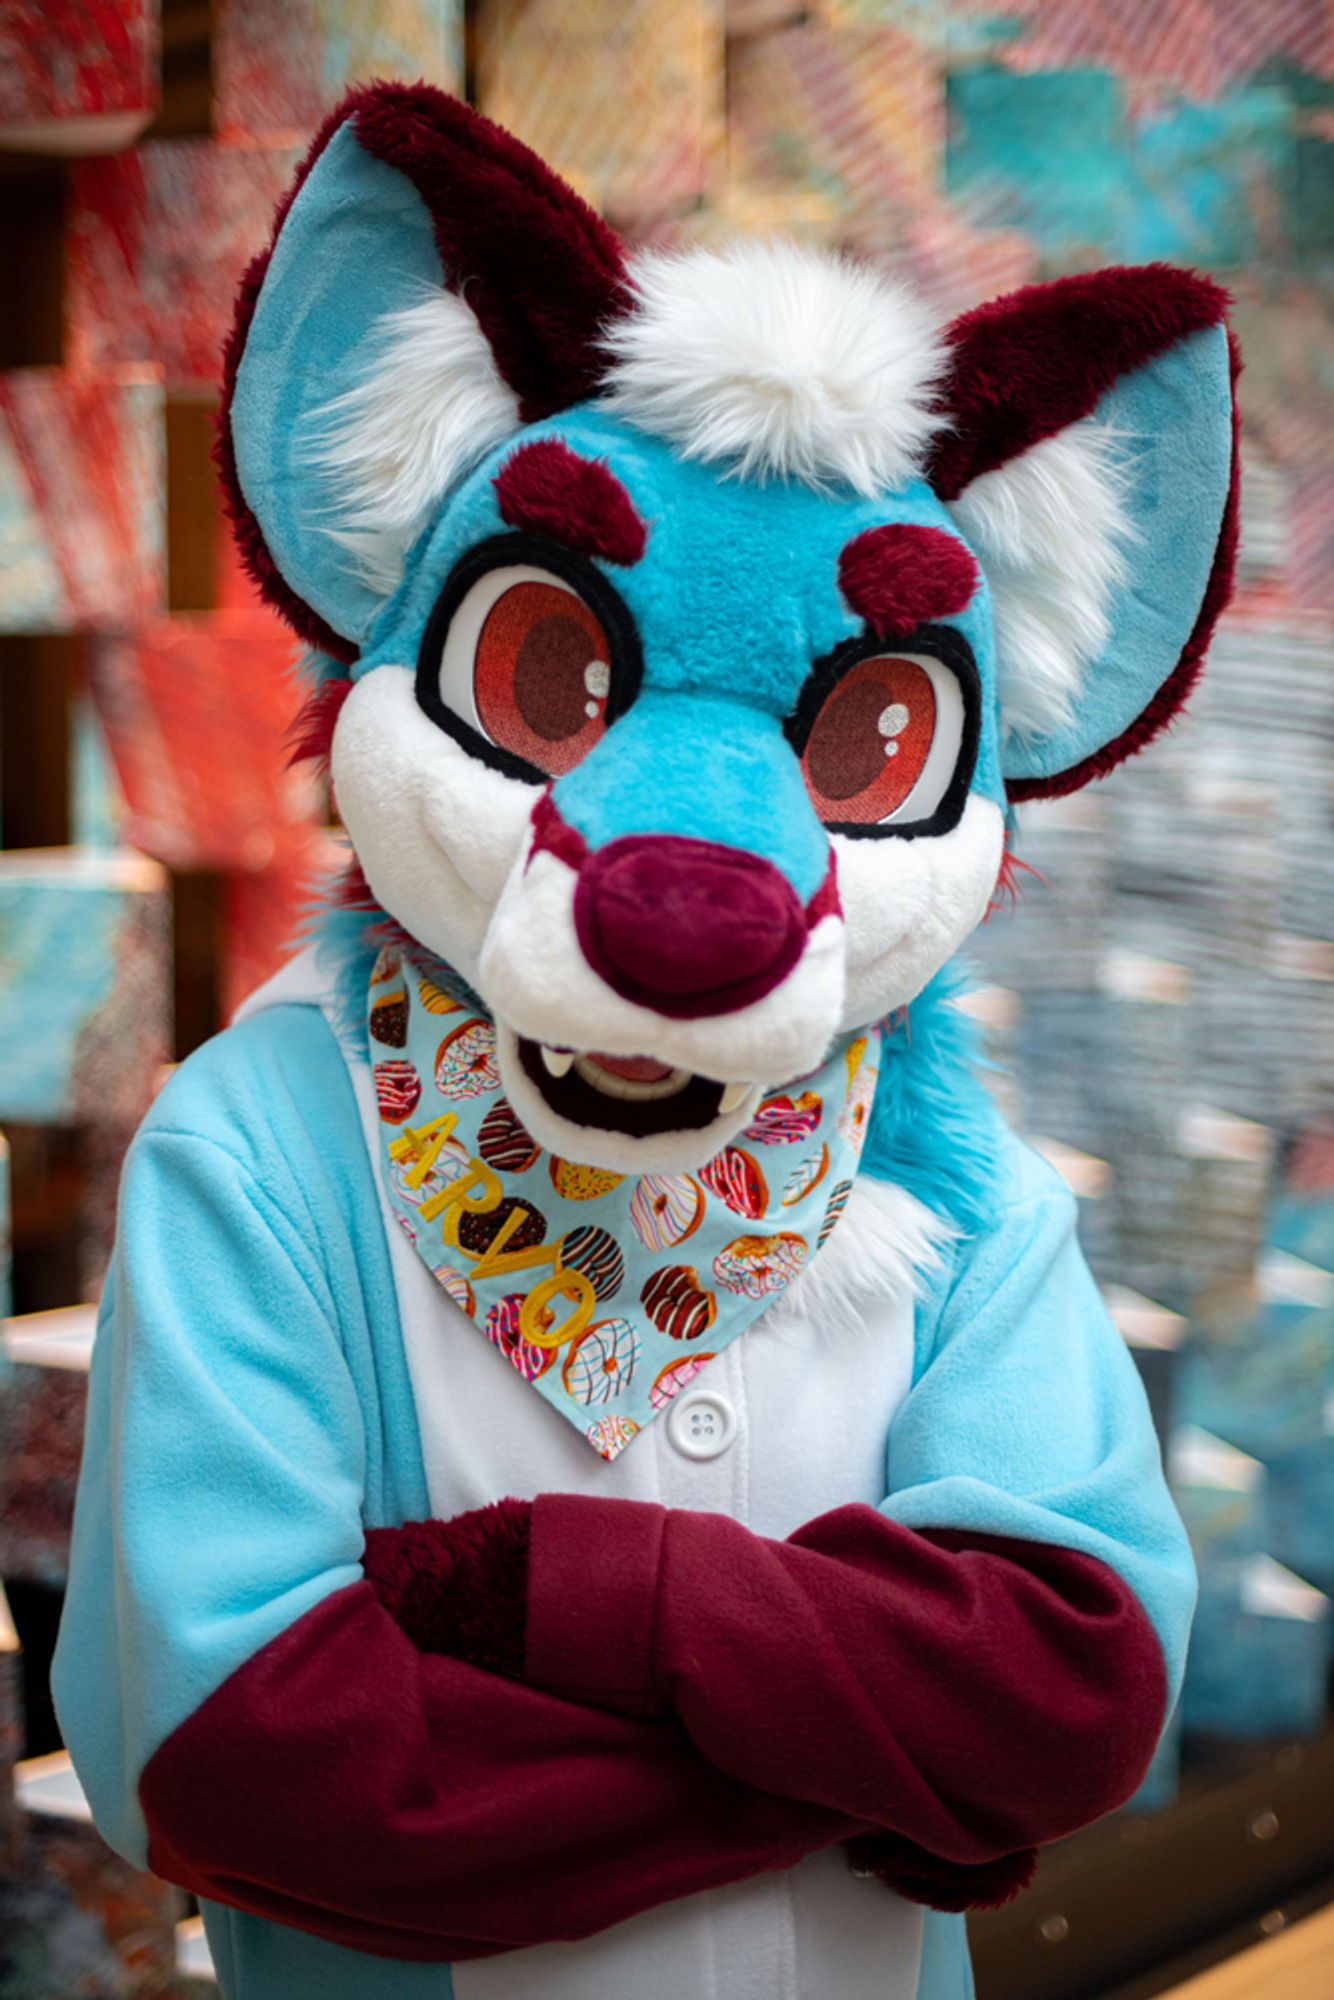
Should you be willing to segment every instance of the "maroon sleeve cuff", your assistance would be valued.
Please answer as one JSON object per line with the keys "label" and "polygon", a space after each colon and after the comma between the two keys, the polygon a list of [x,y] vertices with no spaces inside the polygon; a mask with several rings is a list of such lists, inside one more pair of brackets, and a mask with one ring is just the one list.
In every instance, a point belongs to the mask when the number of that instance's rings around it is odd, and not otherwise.
{"label": "maroon sleeve cuff", "polygon": [[630,1714],[651,1712],[660,1705],[653,1681],[652,1652],[658,1581],[667,1510],[657,1504],[546,1493],[533,1502],[529,1540],[525,1679],[553,1693]]}

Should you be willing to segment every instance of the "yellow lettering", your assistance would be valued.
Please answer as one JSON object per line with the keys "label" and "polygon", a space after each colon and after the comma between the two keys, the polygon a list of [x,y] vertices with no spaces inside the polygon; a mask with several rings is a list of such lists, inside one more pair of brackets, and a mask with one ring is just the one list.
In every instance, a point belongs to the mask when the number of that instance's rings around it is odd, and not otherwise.
{"label": "yellow lettering", "polygon": [[[432,1221],[445,1212],[460,1209],[476,1214],[491,1212],[498,1206],[503,1196],[503,1188],[498,1176],[480,1160],[473,1157],[463,1175],[431,1195],[418,1211],[424,1223]],[[449,1227],[446,1223],[443,1233],[447,1242]]]}
{"label": "yellow lettering", "polygon": [[[596,1302],[596,1295],[589,1279],[575,1268],[558,1266],[548,1277],[540,1281],[524,1299],[519,1316],[520,1335],[531,1344],[543,1349],[557,1348],[579,1337],[589,1325]],[[571,1302],[571,1309],[564,1320],[554,1324],[549,1302],[562,1297]]]}
{"label": "yellow lettering", "polygon": [[407,1179],[409,1185],[415,1187],[421,1185],[447,1139],[451,1136],[457,1124],[457,1113],[443,1114],[421,1127],[408,1129],[388,1146],[390,1157],[396,1162],[408,1157],[417,1161],[417,1165]]}

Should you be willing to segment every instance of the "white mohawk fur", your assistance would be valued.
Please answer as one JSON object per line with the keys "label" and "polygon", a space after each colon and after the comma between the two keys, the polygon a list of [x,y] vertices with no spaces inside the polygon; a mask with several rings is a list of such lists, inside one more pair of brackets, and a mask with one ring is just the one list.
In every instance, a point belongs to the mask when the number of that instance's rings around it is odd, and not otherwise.
{"label": "white mohawk fur", "polygon": [[1110,638],[1112,598],[1126,576],[1125,548],[1137,535],[1124,503],[1129,474],[1118,452],[1119,435],[1110,427],[1088,418],[1032,446],[1014,460],[975,479],[947,508],[981,563],[992,594],[1002,726],[1006,736],[1026,743],[1067,726],[1086,674],[1095,667]]}
{"label": "white mohawk fur", "polygon": [[604,384],[608,404],[636,426],[664,437],[693,459],[731,462],[738,474],[794,478],[817,487],[842,480],[867,497],[883,493],[918,473],[926,447],[943,423],[931,401],[947,360],[938,322],[928,307],[905,288],[839,256],[792,243],[743,238],[724,249],[640,253],[629,264],[637,306],[605,330],[603,340],[613,359]]}
{"label": "white mohawk fur", "polygon": [[517,399],[498,373],[489,343],[473,313],[456,293],[426,289],[418,302],[385,315],[378,324],[374,349],[363,381],[322,408],[311,450],[313,461],[328,478],[331,497],[328,533],[357,558],[368,585],[387,597],[398,586],[407,553],[446,491],[492,448],[521,428]]}

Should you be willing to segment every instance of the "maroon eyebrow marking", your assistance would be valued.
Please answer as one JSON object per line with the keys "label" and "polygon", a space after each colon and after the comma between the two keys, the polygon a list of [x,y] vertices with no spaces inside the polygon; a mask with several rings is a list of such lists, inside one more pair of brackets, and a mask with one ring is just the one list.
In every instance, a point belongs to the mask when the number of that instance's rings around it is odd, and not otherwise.
{"label": "maroon eyebrow marking", "polygon": [[557,439],[540,439],[519,447],[503,464],[494,480],[502,519],[511,527],[552,537],[574,551],[626,566],[636,563],[644,556],[648,532],[627,490],[604,462],[584,458]]}
{"label": "maroon eyebrow marking", "polygon": [[843,547],[838,563],[838,582],[844,598],[878,637],[904,635],[921,623],[963,612],[976,591],[980,573],[972,554],[960,540],[941,530],[915,524],[888,524],[864,531]]}

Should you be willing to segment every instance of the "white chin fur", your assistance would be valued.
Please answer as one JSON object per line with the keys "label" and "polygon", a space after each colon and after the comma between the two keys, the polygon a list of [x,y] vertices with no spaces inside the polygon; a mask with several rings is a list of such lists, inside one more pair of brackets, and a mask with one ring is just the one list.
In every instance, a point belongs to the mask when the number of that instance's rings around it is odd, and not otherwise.
{"label": "white chin fur", "polygon": [[502,1083],[507,1098],[532,1136],[550,1152],[580,1164],[628,1174],[687,1171],[699,1167],[744,1129],[754,1115],[759,1093],[752,1094],[735,1112],[694,1130],[650,1134],[643,1137],[576,1124],[554,1112],[525,1072],[518,1053],[518,1038],[513,1029],[497,1019],[497,1045]]}
{"label": "white chin fur", "polygon": [[982,920],[994,891],[1004,849],[1004,819],[1000,806],[978,794],[971,795],[959,824],[948,835],[910,840],[882,840],[833,837],[846,930],[846,992],[842,1026],[850,1029],[877,1019],[912,1000]]}
{"label": "white chin fur", "polygon": [[780,985],[756,1003],[724,1015],[690,1020],[672,1019],[617,995],[587,963],[578,944],[573,915],[575,873],[545,849],[511,873],[482,949],[479,988],[498,1016],[520,1035],[559,1047],[603,1050],[614,1055],[644,1055],[725,1082],[779,1083],[813,1070],[822,1062],[841,1019],[843,1003],[843,926],[837,917],[824,917],[809,935],[801,961]]}
{"label": "white chin fur", "polygon": [[919,1298],[942,1267],[944,1252],[957,1235],[955,1228],[906,1190],[867,1175],[857,1175],[844,1217],[824,1248],[774,1302],[758,1324],[772,1334],[790,1326],[804,1339],[817,1330],[842,1329],[868,1334],[887,1297]]}
{"label": "white chin fur", "polygon": [[426,717],[416,701],[414,671],[386,664],[360,679],[342,707],[333,741],[331,772],[338,809],[374,895],[400,924],[476,986],[483,941],[507,878],[528,837],[535,791],[474,758]]}

